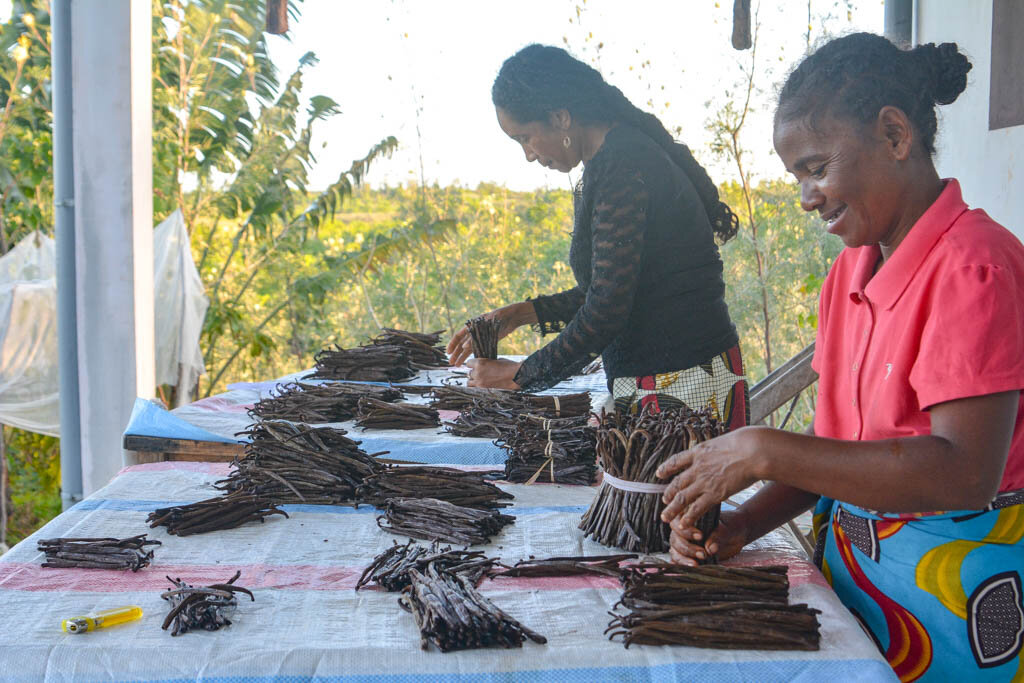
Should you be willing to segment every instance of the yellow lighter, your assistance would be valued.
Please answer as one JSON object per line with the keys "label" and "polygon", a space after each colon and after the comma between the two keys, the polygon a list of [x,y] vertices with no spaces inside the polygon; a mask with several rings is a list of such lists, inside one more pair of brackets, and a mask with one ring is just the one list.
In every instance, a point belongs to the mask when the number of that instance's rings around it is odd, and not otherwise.
{"label": "yellow lighter", "polygon": [[139,606],[126,606],[105,610],[85,616],[80,616],[62,620],[61,625],[64,632],[74,634],[82,633],[112,626],[141,618],[144,613]]}

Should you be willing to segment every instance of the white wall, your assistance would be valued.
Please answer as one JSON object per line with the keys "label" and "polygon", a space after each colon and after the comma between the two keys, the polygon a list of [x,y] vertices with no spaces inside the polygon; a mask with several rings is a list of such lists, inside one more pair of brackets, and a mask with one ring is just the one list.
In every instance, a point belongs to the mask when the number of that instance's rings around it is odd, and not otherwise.
{"label": "white wall", "polygon": [[974,66],[968,77],[968,88],[953,104],[939,107],[939,128],[936,163],[941,177],[957,177],[961,183],[965,200],[970,206],[982,209],[1024,240],[1024,194],[1021,190],[1024,179],[1024,125],[988,131],[991,63],[992,0],[918,0],[916,18],[916,43],[956,42]]}

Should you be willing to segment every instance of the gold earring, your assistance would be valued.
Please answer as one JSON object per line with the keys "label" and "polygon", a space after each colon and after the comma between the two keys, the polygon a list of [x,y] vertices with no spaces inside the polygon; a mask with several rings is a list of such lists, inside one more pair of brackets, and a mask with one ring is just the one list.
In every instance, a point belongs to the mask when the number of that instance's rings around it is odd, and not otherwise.
{"label": "gold earring", "polygon": [[562,143],[564,148],[568,149],[571,144],[571,140],[570,138],[567,134],[563,139]]}

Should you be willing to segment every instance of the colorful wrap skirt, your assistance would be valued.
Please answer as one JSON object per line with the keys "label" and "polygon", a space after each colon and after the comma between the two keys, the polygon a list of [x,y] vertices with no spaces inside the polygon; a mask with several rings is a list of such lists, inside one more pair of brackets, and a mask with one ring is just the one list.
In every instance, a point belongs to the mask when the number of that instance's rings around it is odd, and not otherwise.
{"label": "colorful wrap skirt", "polygon": [[747,379],[744,373],[741,354],[738,345],[704,363],[684,370],[637,377],[615,377],[612,383],[612,394],[617,410],[634,413],[644,409],[655,412],[668,409],[676,409],[684,405],[696,410],[710,407],[718,420],[726,425],[729,431],[747,425],[749,421],[749,403]]}
{"label": "colorful wrap skirt", "polygon": [[1024,489],[1001,494],[982,511],[908,515],[874,513],[827,498],[821,498],[814,512],[814,528],[817,541],[815,561],[846,607],[859,619],[902,681],[1024,681],[1024,661],[1021,656],[1024,639],[1024,542]]}

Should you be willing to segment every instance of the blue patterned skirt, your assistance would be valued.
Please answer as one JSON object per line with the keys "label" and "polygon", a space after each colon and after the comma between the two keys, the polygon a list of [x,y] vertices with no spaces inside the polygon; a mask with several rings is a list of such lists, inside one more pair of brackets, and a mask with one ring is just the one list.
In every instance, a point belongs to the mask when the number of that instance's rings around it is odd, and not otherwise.
{"label": "blue patterned skirt", "polygon": [[878,514],[827,498],[820,499],[813,516],[817,543],[815,561],[845,605],[861,621],[902,681],[1024,681],[1024,661],[1021,653],[1024,640],[1024,541],[1024,490],[1000,494],[984,511],[907,515]]}

